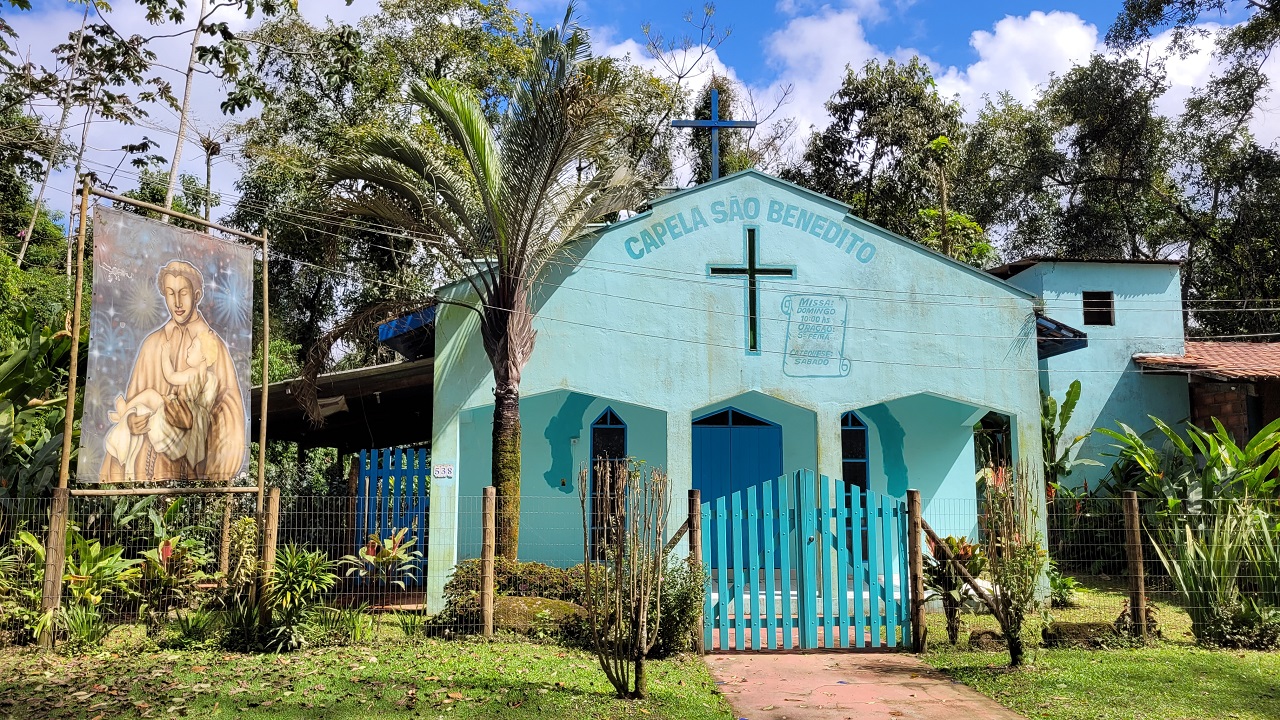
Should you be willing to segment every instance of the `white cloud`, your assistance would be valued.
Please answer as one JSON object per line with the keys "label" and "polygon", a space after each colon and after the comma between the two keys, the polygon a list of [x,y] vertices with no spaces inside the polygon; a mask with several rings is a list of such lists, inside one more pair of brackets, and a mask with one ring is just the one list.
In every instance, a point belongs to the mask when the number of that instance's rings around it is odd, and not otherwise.
{"label": "white cloud", "polygon": [[1064,73],[1074,66],[1086,62],[1093,53],[1106,50],[1098,38],[1098,29],[1073,13],[1058,11],[1047,12],[1035,11],[1024,17],[1008,16],[997,22],[991,31],[979,30],[972,33],[969,44],[978,55],[978,60],[962,69],[952,66],[938,74],[939,89],[946,95],[957,94],[971,115],[981,108],[984,94],[994,97],[1002,91],[1008,91],[1015,99],[1025,102],[1033,100],[1052,73]]}
{"label": "white cloud", "polygon": [[860,67],[869,59],[886,57],[885,53],[868,42],[863,27],[865,10],[856,6],[844,9],[822,8],[815,14],[795,17],[765,40],[765,49],[769,64],[777,71],[776,86],[790,86],[792,90],[786,113],[795,116],[800,134],[807,134],[811,125],[823,126],[829,118],[823,105],[842,84],[847,66]]}

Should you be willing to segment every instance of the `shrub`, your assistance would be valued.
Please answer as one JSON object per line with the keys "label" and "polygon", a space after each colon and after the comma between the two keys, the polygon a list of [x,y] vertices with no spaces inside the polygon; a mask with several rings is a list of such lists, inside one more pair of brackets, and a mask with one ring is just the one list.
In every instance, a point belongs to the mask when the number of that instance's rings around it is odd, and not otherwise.
{"label": "shrub", "polygon": [[221,644],[224,649],[244,652],[256,650],[261,647],[261,618],[257,604],[250,601],[248,597],[243,595],[235,595],[229,601],[226,609],[222,611],[220,623],[223,629]]}
{"label": "shrub", "polygon": [[218,613],[210,609],[198,608],[185,613],[179,611],[171,627],[177,632],[176,636],[168,638],[160,643],[162,647],[174,649],[190,649],[202,647],[217,639],[220,623],[222,618]]}
{"label": "shrub", "polygon": [[1075,606],[1075,594],[1080,584],[1074,577],[1066,576],[1059,571],[1054,562],[1050,560],[1046,574],[1049,584],[1051,608],[1056,609],[1069,608]]}
{"label": "shrub", "polygon": [[657,639],[648,656],[659,658],[694,650],[703,631],[701,616],[705,602],[705,586],[707,574],[700,563],[679,559],[669,561],[660,593],[660,612],[653,615],[661,618]]}
{"label": "shrub", "polygon": [[291,543],[279,552],[265,588],[267,603],[271,613],[271,627],[268,638],[268,648],[277,651],[298,649],[306,643],[303,628],[311,609],[337,583],[333,562],[320,552],[307,550]]}
{"label": "shrub", "polygon": [[323,607],[317,608],[312,620],[313,631],[310,636],[318,645],[343,646],[365,642],[372,635],[374,621],[369,615],[369,607],[367,603],[351,608]]}
{"label": "shrub", "polygon": [[[936,546],[931,537],[927,539],[931,553],[924,558],[925,564],[924,570],[925,582],[929,591],[940,598],[944,609],[949,644],[957,645],[961,626],[960,617],[966,591],[966,584],[951,562],[942,559],[941,549]],[[979,545],[968,542],[967,538],[949,536],[942,539],[953,557],[961,563],[971,576],[976,578],[986,566],[986,559]]]}
{"label": "shrub", "polygon": [[385,539],[373,534],[369,535],[366,545],[356,554],[343,557],[339,564],[347,567],[346,576],[358,575],[363,582],[370,582],[389,595],[393,587],[403,590],[421,560],[421,552],[413,548],[417,542],[416,537],[407,537],[408,528],[402,528]]}
{"label": "shrub", "polygon": [[987,545],[985,552],[993,584],[992,595],[997,609],[996,615],[1008,645],[1011,666],[1017,667],[1022,664],[1025,652],[1024,624],[1040,608],[1038,594],[1040,579],[1048,561],[1037,525],[1037,514],[1031,492],[1029,466],[1024,462],[1016,476],[1011,476],[1006,469],[999,469],[986,488],[987,510],[982,519]]}
{"label": "shrub", "polygon": [[198,586],[210,577],[203,570],[211,561],[205,550],[203,542],[195,538],[174,535],[161,539],[156,547],[142,553],[141,573],[138,584],[142,599],[142,610],[149,637],[159,637],[172,611],[195,607],[202,593]]}
{"label": "shrub", "polygon": [[58,625],[65,633],[69,649],[77,650],[98,647],[114,628],[104,619],[95,606],[77,603],[62,608],[58,616]]}
{"label": "shrub", "polygon": [[[539,597],[581,604],[583,600],[583,565],[564,569],[536,562],[515,562],[498,556],[495,560],[495,595],[506,596]],[[459,562],[444,588],[445,607],[440,619],[460,631],[478,631],[481,621],[480,604],[481,562],[478,558]]]}

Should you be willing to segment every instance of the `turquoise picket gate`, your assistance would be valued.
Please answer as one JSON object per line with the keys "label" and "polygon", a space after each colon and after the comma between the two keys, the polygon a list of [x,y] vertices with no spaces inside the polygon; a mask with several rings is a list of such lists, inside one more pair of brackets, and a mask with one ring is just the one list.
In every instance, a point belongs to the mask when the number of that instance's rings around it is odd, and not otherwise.
{"label": "turquoise picket gate", "polygon": [[363,450],[359,452],[360,472],[358,478],[356,509],[357,548],[364,545],[372,534],[385,540],[400,528],[410,528],[405,538],[415,538],[415,547],[422,555],[415,568],[414,577],[421,588],[427,546],[431,468],[429,451],[424,448],[393,448],[374,450]]}
{"label": "turquoise picket gate", "polygon": [[704,612],[704,647],[709,651],[832,648],[911,648],[906,503],[804,470],[751,485],[701,505],[703,563],[709,571]]}

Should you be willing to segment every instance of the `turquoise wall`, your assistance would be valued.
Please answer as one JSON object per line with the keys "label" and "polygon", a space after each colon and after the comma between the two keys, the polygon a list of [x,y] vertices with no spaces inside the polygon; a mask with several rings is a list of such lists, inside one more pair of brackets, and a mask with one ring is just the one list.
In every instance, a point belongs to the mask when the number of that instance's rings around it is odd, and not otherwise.
{"label": "turquoise wall", "polygon": [[[558,484],[563,472],[585,460],[587,436],[565,453],[562,442],[575,424],[590,423],[606,403],[648,411],[655,437],[634,445],[633,455],[669,470],[673,486],[673,525],[692,482],[691,419],[729,404],[783,426],[785,470],[809,467],[838,478],[841,473],[840,419],[843,412],[882,406],[902,427],[901,439],[888,439],[886,418],[865,418],[877,428],[871,461],[874,467],[899,454],[906,459],[906,474],[873,470],[894,495],[912,484],[941,497],[964,497],[973,485],[972,433],[962,421],[991,409],[1013,417],[1020,455],[1039,457],[1038,373],[1032,295],[849,215],[849,207],[752,170],[656,200],[650,209],[571,245],[545,269],[535,297],[537,344],[522,377],[526,499],[562,510],[522,514],[521,558],[565,561],[582,546],[577,501]],[[455,479],[432,483],[431,590],[436,593],[473,533],[460,518],[489,479],[487,414],[492,403],[493,379],[476,331],[475,312],[444,304],[437,320],[433,463],[453,465]],[[792,270],[793,277],[759,279],[757,350],[750,350],[747,283],[741,278],[712,275],[712,268],[744,265],[748,228],[757,234],[757,264]],[[458,302],[474,302],[466,282],[440,290]],[[592,400],[580,413],[573,404],[579,396]]]}
{"label": "turquoise wall", "polygon": [[[524,557],[566,567],[583,561],[583,530],[579,483],[579,472],[588,467],[592,424],[608,407],[627,425],[628,453],[659,467],[666,466],[666,414],[658,410],[565,390],[523,396],[521,400],[522,432],[522,464],[521,547]],[[460,415],[460,431],[463,454],[468,459],[469,471],[459,492],[466,506],[479,505],[466,499],[479,497],[490,481],[492,442],[492,404],[464,410]],[[478,516],[458,528],[459,559],[480,556],[481,529]]]}
{"label": "turquoise wall", "polygon": [[[1043,297],[1045,315],[1088,333],[1088,347],[1041,361],[1042,385],[1060,402],[1072,381],[1081,380],[1082,396],[1066,431],[1072,439],[1097,427],[1117,428],[1116,422],[1123,422],[1141,433],[1152,429],[1151,415],[1174,424],[1185,420],[1189,415],[1187,380],[1182,376],[1144,375],[1131,359],[1135,353],[1184,354],[1184,338],[1179,265],[1171,264],[1044,262],[1027,269],[1009,281]],[[1110,438],[1096,432],[1078,446],[1072,456],[1102,462],[1104,467],[1078,466],[1066,480],[1066,485],[1095,487],[1114,461]],[[1084,325],[1082,291],[1113,291],[1115,303],[1115,326]]]}

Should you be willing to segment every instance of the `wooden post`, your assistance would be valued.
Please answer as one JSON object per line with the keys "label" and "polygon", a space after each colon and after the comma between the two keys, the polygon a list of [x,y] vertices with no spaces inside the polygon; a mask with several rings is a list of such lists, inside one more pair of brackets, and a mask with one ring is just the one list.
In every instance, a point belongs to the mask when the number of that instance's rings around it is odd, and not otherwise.
{"label": "wooden post", "polygon": [[[45,547],[45,563],[41,611],[51,616],[57,613],[60,603],[65,562],[65,542],[69,513],[69,478],[76,404],[84,274],[83,269],[85,250],[88,204],[90,189],[87,177],[82,180],[82,187],[76,256],[73,277],[74,286],[72,311],[68,321],[71,336],[70,363],[58,482],[54,492]],[[53,643],[52,627],[50,622],[39,636],[40,647],[51,648]]]}
{"label": "wooden post", "polygon": [[484,636],[492,636],[494,628],[495,559],[495,534],[496,490],[493,486],[483,487],[482,522],[481,606]]}
{"label": "wooden post", "polygon": [[[69,512],[69,490],[64,487],[54,489],[49,526],[45,546],[45,560],[41,611],[52,619],[59,609],[62,589],[62,580],[65,567],[66,534]],[[42,648],[49,649],[53,647],[52,621],[45,625],[38,639]]]}
{"label": "wooden post", "polygon": [[265,476],[268,412],[269,382],[269,299],[268,268],[269,242],[265,230],[261,238],[262,252],[262,339],[260,414],[258,448],[257,487],[257,512],[260,516],[263,511],[263,496],[265,488]]}
{"label": "wooden post", "polygon": [[910,620],[912,628],[912,643],[914,652],[921,653],[925,651],[927,637],[925,619],[925,593],[923,571],[923,558],[921,542],[922,528],[922,507],[920,490],[908,489],[907,494],[909,570],[910,590]]}
{"label": "wooden post", "polygon": [[1124,492],[1123,496],[1126,536],[1126,553],[1128,560],[1130,583],[1130,607],[1132,623],[1135,635],[1145,642],[1147,638],[1145,589],[1142,550],[1141,523],[1137,493],[1133,490]]}
{"label": "wooden post", "polygon": [[[700,491],[696,489],[690,489],[688,496],[688,516],[687,521],[690,564],[703,569],[702,561],[701,508]],[[696,621],[696,626],[700,630],[696,633],[695,644],[695,651],[700,654],[705,653],[704,642],[704,634],[701,630],[704,622],[703,613],[703,605],[698,608],[698,617]],[[766,572],[772,572],[768,568]]]}
{"label": "wooden post", "polygon": [[262,536],[262,549],[259,574],[260,578],[258,598],[260,614],[260,620],[264,627],[269,625],[270,617],[268,607],[267,590],[270,578],[273,572],[276,556],[278,537],[280,489],[272,487],[268,492],[265,513],[263,517],[265,521]]}

